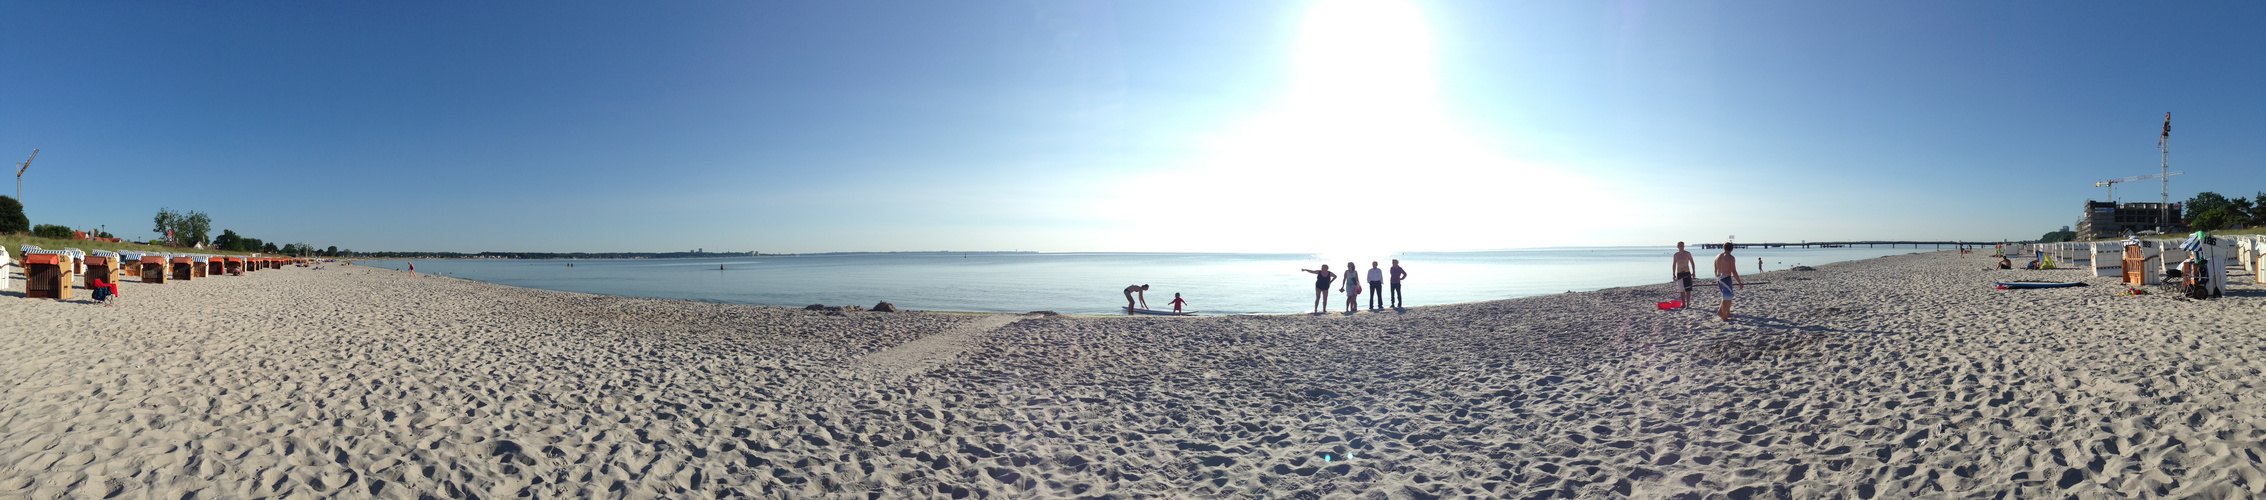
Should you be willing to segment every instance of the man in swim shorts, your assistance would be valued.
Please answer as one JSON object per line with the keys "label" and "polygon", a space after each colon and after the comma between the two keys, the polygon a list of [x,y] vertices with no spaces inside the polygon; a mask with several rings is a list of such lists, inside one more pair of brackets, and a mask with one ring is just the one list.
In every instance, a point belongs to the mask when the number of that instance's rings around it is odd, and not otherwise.
{"label": "man in swim shorts", "polygon": [[1728,323],[1733,322],[1730,313],[1734,295],[1734,281],[1738,289],[1743,290],[1743,279],[1738,275],[1736,261],[1732,254],[1734,244],[1726,242],[1723,247],[1723,251],[1715,260],[1714,265],[1717,278],[1717,287],[1722,297],[1722,301],[1718,313],[1719,318]]}
{"label": "man in swim shorts", "polygon": [[1677,242],[1678,251],[1674,255],[1672,261],[1672,283],[1680,288],[1679,304],[1689,304],[1693,283],[1695,266],[1692,254],[1685,250],[1685,242]]}

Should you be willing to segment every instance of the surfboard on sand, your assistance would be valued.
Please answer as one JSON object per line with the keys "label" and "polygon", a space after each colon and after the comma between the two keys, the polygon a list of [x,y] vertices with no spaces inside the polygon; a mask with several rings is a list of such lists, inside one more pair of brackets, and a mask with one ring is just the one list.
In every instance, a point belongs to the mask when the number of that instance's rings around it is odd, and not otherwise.
{"label": "surfboard on sand", "polygon": [[1197,311],[1183,311],[1177,312],[1166,310],[1142,309],[1127,307],[1126,309],[1130,312],[1136,314],[1161,315],[1174,316],[1184,316],[1193,314]]}
{"label": "surfboard on sand", "polygon": [[2054,288],[2080,286],[2088,286],[2082,282],[2053,282],[2031,281],[2014,281],[2012,282],[1994,282],[2001,289],[2030,288]]}

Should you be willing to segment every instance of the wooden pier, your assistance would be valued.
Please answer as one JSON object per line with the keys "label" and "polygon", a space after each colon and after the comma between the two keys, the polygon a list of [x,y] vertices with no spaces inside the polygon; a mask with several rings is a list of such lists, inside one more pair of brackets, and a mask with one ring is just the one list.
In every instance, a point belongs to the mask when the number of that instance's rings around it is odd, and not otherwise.
{"label": "wooden pier", "polygon": [[[1766,243],[1733,243],[1734,249],[1739,248],[1851,248],[1860,247],[1873,248],[1884,246],[1895,248],[1906,246],[1917,248],[1924,246],[1932,246],[1939,249],[1948,246],[1953,248],[1968,247],[1987,247],[2000,244],[2013,244],[2013,242],[1926,241],[1839,241],[1834,242]],[[1721,249],[1723,243],[1703,243],[1698,246],[1704,249]]]}

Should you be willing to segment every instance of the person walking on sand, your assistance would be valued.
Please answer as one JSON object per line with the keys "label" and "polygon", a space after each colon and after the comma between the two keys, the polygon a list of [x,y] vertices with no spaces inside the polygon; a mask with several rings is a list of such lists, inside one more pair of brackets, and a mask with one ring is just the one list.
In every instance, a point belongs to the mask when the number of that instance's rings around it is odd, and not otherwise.
{"label": "person walking on sand", "polygon": [[1723,251],[1716,259],[1714,264],[1718,288],[1722,297],[1722,301],[1718,313],[1719,318],[1727,323],[1733,322],[1730,313],[1733,302],[1735,281],[1737,289],[1743,290],[1744,284],[1736,269],[1736,260],[1732,254],[1734,245],[1728,242],[1723,246]]}
{"label": "person walking on sand", "polygon": [[1383,308],[1383,296],[1385,275],[1378,262],[1373,261],[1371,269],[1367,271],[1368,290],[1370,297],[1370,309],[1374,311]]}
{"label": "person walking on sand", "polygon": [[1136,294],[1139,294],[1139,309],[1147,309],[1145,301],[1145,291],[1150,289],[1150,285],[1146,284],[1128,286],[1124,290],[1124,294],[1128,302],[1127,308],[1130,315],[1135,308],[1136,300]]}
{"label": "person walking on sand", "polygon": [[1328,312],[1326,308],[1328,299],[1329,289],[1336,275],[1330,270],[1329,266],[1326,264],[1318,269],[1311,270],[1301,269],[1301,271],[1316,274],[1315,291],[1315,303],[1316,313]]}
{"label": "person walking on sand", "polygon": [[1402,299],[1402,289],[1401,282],[1406,278],[1407,274],[1397,259],[1393,259],[1394,266],[1390,269],[1391,307],[1400,308],[1404,306]]}
{"label": "person walking on sand", "polygon": [[1685,242],[1679,241],[1677,245],[1678,250],[1672,257],[1672,283],[1680,289],[1679,304],[1688,304],[1693,286],[1695,265],[1692,254],[1685,249]]}
{"label": "person walking on sand", "polygon": [[1362,292],[1357,265],[1349,261],[1346,267],[1344,286],[1346,294],[1346,312],[1350,314],[1356,312],[1360,305],[1358,297]]}

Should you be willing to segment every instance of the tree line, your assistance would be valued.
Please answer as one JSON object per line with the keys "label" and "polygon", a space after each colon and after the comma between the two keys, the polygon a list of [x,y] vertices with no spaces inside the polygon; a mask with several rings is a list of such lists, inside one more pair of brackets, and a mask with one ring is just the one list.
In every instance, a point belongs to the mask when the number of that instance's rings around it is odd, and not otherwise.
{"label": "tree line", "polygon": [[2187,226],[2196,230],[2209,231],[2240,227],[2253,227],[2266,224],[2266,192],[2259,192],[2250,198],[2235,197],[2229,198],[2214,192],[2205,191],[2184,202],[2181,209],[2187,215],[2183,220]]}

